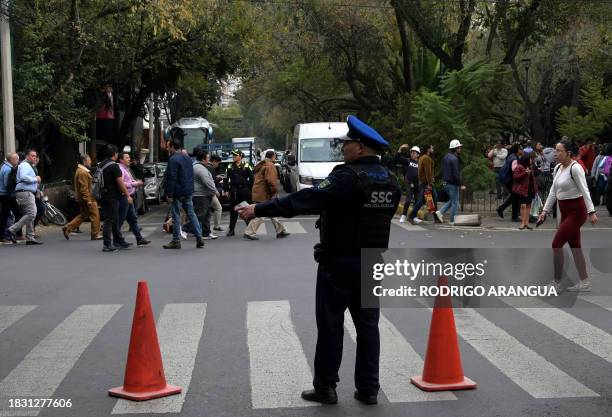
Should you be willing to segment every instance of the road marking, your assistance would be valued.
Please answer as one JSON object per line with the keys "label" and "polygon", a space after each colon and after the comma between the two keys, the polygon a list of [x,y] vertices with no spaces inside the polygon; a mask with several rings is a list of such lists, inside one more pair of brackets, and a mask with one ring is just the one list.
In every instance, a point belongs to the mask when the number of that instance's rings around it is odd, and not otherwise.
{"label": "road marking", "polygon": [[290,306],[288,300],[276,301],[248,302],[247,311],[247,341],[249,353],[250,367],[251,396],[253,408],[262,409],[314,406],[319,404],[304,401],[300,397],[300,391],[307,389],[312,389],[312,374],[302,347],[291,320],[290,313]]}
{"label": "road marking", "polygon": [[0,306],[0,334],[9,327],[28,313],[36,308],[36,306],[27,306]]}
{"label": "road marking", "polygon": [[207,305],[203,303],[186,303],[184,304],[166,304],[159,317],[157,327],[158,336],[166,380],[170,384],[184,388],[180,394],[143,402],[134,402],[122,399],[118,399],[111,414],[127,414],[144,413],[148,414],[161,413],[180,413],[182,409],[189,387],[197,353],[204,326]]}
{"label": "road marking", "polygon": [[607,310],[612,311],[612,297],[610,296],[602,296],[584,295],[580,295],[579,298],[583,300],[596,305]]}
{"label": "road marking", "polygon": [[[451,392],[425,392],[410,383],[410,377],[422,374],[424,362],[420,355],[416,352],[396,328],[385,316],[381,314],[379,325],[381,348],[379,376],[381,387],[390,402],[412,402],[456,400],[456,396]],[[352,340],[356,343],[356,330],[348,309],[345,313],[345,326]]]}
{"label": "road marking", "polygon": [[288,233],[297,234],[305,234],[309,233],[305,229],[301,224],[300,222],[282,222],[285,227],[285,228]]}
{"label": "road marking", "polygon": [[[122,305],[83,305],[74,310],[68,317],[53,330],[35,347],[24,358],[0,384],[0,392],[4,397],[13,398],[50,398],[84,351],[99,332],[118,310]],[[22,415],[35,416],[39,414],[41,408],[19,408],[0,411],[0,416],[13,416]]]}
{"label": "road marking", "polygon": [[510,379],[534,398],[598,397],[598,394],[586,387],[499,327],[485,318],[473,309],[466,308],[454,309],[458,332],[461,337]]}
{"label": "road marking", "polygon": [[565,338],[609,362],[612,362],[612,336],[599,328],[564,311],[558,308],[554,308],[545,302],[536,298],[530,298],[526,300],[519,298],[515,298],[503,297],[503,301],[534,320],[546,326]]}

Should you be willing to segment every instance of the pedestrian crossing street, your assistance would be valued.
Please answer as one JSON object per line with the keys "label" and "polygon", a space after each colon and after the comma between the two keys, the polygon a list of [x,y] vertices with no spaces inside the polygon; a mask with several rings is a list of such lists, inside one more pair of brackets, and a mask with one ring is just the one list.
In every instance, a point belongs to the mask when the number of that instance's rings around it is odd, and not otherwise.
{"label": "pedestrian crossing street", "polygon": [[[315,232],[317,232],[312,225],[306,227],[299,221],[285,221],[281,219],[280,221],[284,225],[287,232],[293,234],[305,234]],[[144,238],[149,238],[153,235],[162,231],[162,223],[156,224],[145,223],[141,225],[141,232]],[[257,236],[265,236],[269,234],[275,235],[274,227],[267,218],[259,228],[257,232]],[[237,226],[237,233],[244,230],[244,222],[241,221]],[[229,224],[228,222],[221,222],[221,226],[227,231]],[[126,228],[123,229],[124,236],[130,236],[131,232]],[[220,236],[223,236],[225,232],[220,232]],[[216,231],[215,234],[219,234]]]}
{"label": "pedestrian crossing street", "polygon": [[[311,359],[307,357],[298,335],[301,330],[293,324],[290,300],[247,302],[243,331],[247,345],[252,409],[267,409],[313,407],[318,405],[301,400],[298,393],[311,387],[312,376]],[[455,319],[459,337],[480,355],[479,360],[489,363],[533,399],[609,397],[610,392],[598,392],[592,388],[598,384],[583,377],[573,376],[530,347],[486,317],[477,309],[455,309]],[[133,308],[127,304],[80,305],[46,334],[0,382],[0,398],[51,398],[64,379],[77,368],[82,372],[87,365],[78,362],[84,351],[99,342],[99,334],[121,308]],[[140,403],[117,399],[110,414],[133,414],[180,413],[189,396],[189,390],[201,341],[207,337],[207,330],[216,323],[207,323],[208,303],[170,303],[162,307],[157,323],[157,330],[168,383],[184,387],[181,394]],[[410,377],[422,373],[424,358],[418,353],[423,347],[414,348],[383,310],[379,326],[381,338],[380,379],[382,393],[389,403],[412,403],[459,400],[453,392],[424,392],[409,383]],[[522,299],[504,298],[503,302],[523,315],[526,320],[533,320],[576,346],[592,353],[607,366],[612,362],[612,335],[588,322],[573,315],[571,309],[559,309],[541,301],[530,299],[528,309]],[[38,307],[31,305],[0,306],[0,341],[8,328],[19,329],[21,319],[38,315]],[[583,295],[579,301],[612,317],[612,296]],[[37,416],[41,409],[8,409],[4,400],[0,408],[0,416]],[[349,338],[355,343],[356,332],[348,311],[344,325]],[[106,395],[106,392],[91,392],[92,396]],[[576,361],[578,357],[566,357],[566,361]],[[345,361],[353,362],[354,358],[345,356]],[[123,375],[117,375],[118,382]]]}

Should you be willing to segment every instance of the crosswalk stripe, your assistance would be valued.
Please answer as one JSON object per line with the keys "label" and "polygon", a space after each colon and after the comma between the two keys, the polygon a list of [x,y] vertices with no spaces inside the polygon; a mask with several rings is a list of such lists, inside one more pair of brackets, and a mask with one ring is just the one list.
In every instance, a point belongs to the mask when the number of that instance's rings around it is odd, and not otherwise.
{"label": "crosswalk stripe", "polygon": [[36,308],[36,306],[27,306],[0,306],[0,334],[9,327],[28,313]]}
{"label": "crosswalk stripe", "polygon": [[411,231],[426,231],[427,229],[421,226],[415,225],[413,225],[407,222],[405,223],[400,223],[398,219],[394,219],[393,218],[392,223],[406,230]]}
{"label": "crosswalk stripe", "polygon": [[[36,346],[23,359],[0,384],[0,392],[5,396],[11,398],[50,398],[70,370],[97,334],[119,309],[122,305],[83,305],[74,310],[68,317],[53,330]],[[18,408],[0,411],[0,416],[30,415],[37,416],[42,409],[31,408],[27,409]]]}
{"label": "crosswalk stripe", "polygon": [[204,326],[207,305],[203,303],[186,303],[184,304],[166,304],[159,317],[157,327],[158,338],[160,345],[166,378],[169,384],[180,386],[183,391],[179,394],[143,402],[134,402],[122,399],[118,399],[111,414],[131,414],[180,413],[182,409],[189,387],[197,353]]}
{"label": "crosswalk stripe", "polygon": [[612,311],[612,297],[610,296],[604,296],[584,295],[580,295],[579,298],[583,300],[596,305],[602,308]]}
{"label": "crosswalk stripe", "polygon": [[305,229],[301,224],[300,222],[281,222],[284,224],[285,228],[288,233],[297,234],[306,234],[308,233]]}
{"label": "crosswalk stripe", "polygon": [[[425,392],[410,383],[410,377],[422,374],[424,362],[421,357],[406,340],[397,329],[385,316],[381,314],[379,325],[381,347],[379,376],[381,387],[390,402],[412,402],[456,400],[456,396],[451,392]],[[348,309],[345,313],[345,326],[352,340],[356,343],[356,330]]]}
{"label": "crosswalk stripe", "polygon": [[312,374],[302,347],[291,320],[290,313],[290,306],[288,300],[276,301],[248,302],[247,311],[247,341],[249,353],[250,367],[251,396],[253,408],[258,409],[264,409],[312,406],[317,404],[305,401],[300,398],[300,391],[312,388]]}
{"label": "crosswalk stripe", "polygon": [[519,298],[507,298],[501,299],[506,303],[531,318],[551,329],[567,339],[609,362],[612,362],[612,336],[599,328],[560,309],[555,308],[543,301],[536,298],[530,298],[526,300]]}
{"label": "crosswalk stripe", "polygon": [[524,345],[505,331],[488,320],[473,309],[466,308],[454,309],[458,333],[468,343],[510,379],[534,398],[598,397],[599,395],[582,384],[545,359],[536,352]]}

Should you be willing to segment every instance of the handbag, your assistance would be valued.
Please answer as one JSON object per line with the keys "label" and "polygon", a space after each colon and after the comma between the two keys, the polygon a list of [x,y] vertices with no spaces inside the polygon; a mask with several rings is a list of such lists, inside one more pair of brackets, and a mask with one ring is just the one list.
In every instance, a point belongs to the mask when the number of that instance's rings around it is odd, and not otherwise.
{"label": "handbag", "polygon": [[539,194],[536,194],[533,199],[531,204],[530,217],[538,217],[543,207],[543,204],[541,198]]}

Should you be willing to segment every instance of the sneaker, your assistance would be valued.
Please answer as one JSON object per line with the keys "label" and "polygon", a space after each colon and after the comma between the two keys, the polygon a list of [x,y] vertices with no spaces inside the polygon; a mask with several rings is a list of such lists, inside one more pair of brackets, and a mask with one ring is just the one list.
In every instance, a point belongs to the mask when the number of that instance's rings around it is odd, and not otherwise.
{"label": "sneaker", "polygon": [[405,215],[401,215],[400,219],[399,220],[400,223],[405,223],[407,220],[407,216]]}
{"label": "sneaker", "polygon": [[16,244],[17,242],[17,238],[14,232],[12,232],[8,227],[6,230],[6,235],[13,244]]}
{"label": "sneaker", "polygon": [[276,234],[276,238],[278,239],[280,238],[284,238],[290,235],[291,234],[285,231],[283,231],[281,232]]}
{"label": "sneaker", "polygon": [[443,223],[444,219],[443,216],[440,211],[435,211],[434,214],[436,219],[441,223]]}
{"label": "sneaker", "polygon": [[162,246],[165,249],[181,249],[181,245],[180,241],[174,241],[174,240]]}
{"label": "sneaker", "polygon": [[104,252],[113,252],[118,251],[116,250],[118,249],[113,246],[104,246],[102,250]]}
{"label": "sneaker", "polygon": [[503,219],[504,218],[504,214],[502,210],[499,207],[498,209],[497,207],[496,212],[499,217]]}
{"label": "sneaker", "polygon": [[259,238],[253,235],[249,235],[245,233],[243,236],[244,239],[251,240],[256,241],[254,240],[259,240]]}
{"label": "sneaker", "polygon": [[200,248],[204,247],[205,243],[203,239],[200,237],[198,237],[196,241],[196,248]]}
{"label": "sneaker", "polygon": [[558,295],[562,293],[563,291],[563,289],[561,287],[561,283],[554,280],[552,280],[546,285],[553,287]]}
{"label": "sneaker", "polygon": [[187,233],[181,230],[180,233],[180,235],[183,240],[187,240],[188,238]]}
{"label": "sneaker", "polygon": [[450,226],[454,226],[455,224],[455,222],[450,222],[450,220],[448,223]]}
{"label": "sneaker", "polygon": [[126,250],[130,248],[130,247],[134,245],[132,243],[124,242],[120,244],[114,244],[115,247],[119,250]]}
{"label": "sneaker", "polygon": [[235,234],[234,230],[229,230],[226,235],[226,236],[230,237],[235,235]]}
{"label": "sneaker", "polygon": [[42,245],[43,243],[43,242],[36,240],[28,240],[27,242],[26,240],[26,245]]}
{"label": "sneaker", "polygon": [[66,240],[69,240],[70,239],[70,235],[67,230],[67,227],[62,227],[62,232]]}
{"label": "sneaker", "polygon": [[145,246],[151,243],[152,242],[146,239],[143,238],[137,241],[137,245],[138,247]]}
{"label": "sneaker", "polygon": [[577,284],[566,289],[567,291],[576,292],[589,292],[591,291],[591,287],[590,280],[586,279],[587,280],[582,280]]}
{"label": "sneaker", "polygon": [[423,222],[423,220],[419,219],[421,218],[415,217],[413,220],[414,223],[412,224],[417,224],[417,225]]}
{"label": "sneaker", "polygon": [[206,240],[213,240],[218,238],[220,237],[211,233],[207,236],[204,236],[203,239]]}
{"label": "sneaker", "polygon": [[91,240],[103,240],[103,236],[101,235],[98,235],[91,237]]}
{"label": "sneaker", "polygon": [[222,227],[218,226],[212,228],[214,229],[212,230],[217,231],[221,231],[221,232],[225,230]]}

